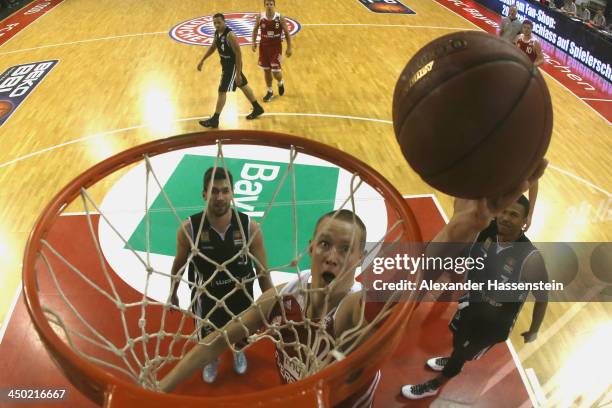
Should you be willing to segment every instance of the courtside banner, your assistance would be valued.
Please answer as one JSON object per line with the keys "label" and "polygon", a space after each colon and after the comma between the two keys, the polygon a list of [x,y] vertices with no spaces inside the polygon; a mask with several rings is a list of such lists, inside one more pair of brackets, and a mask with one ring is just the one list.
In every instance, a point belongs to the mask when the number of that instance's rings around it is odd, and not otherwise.
{"label": "courtside banner", "polygon": [[416,14],[415,12],[397,0],[359,0],[360,3],[366,7],[371,11],[376,13],[405,14]]}
{"label": "courtside banner", "polygon": [[20,105],[53,68],[60,60],[49,60],[13,66],[9,68],[0,75],[0,127],[4,124]]}
{"label": "courtside banner", "polygon": [[6,43],[18,33],[27,27],[39,18],[43,16],[48,12],[61,3],[64,0],[36,0],[28,5],[0,22],[0,46]]}
{"label": "courtside banner", "polygon": [[516,5],[520,19],[530,19],[533,23],[533,30],[537,35],[556,47],[567,53],[597,73],[608,81],[612,83],[612,68],[610,58],[612,54],[612,44],[592,30],[587,28],[583,24],[560,13],[541,6],[536,3],[524,0],[474,0],[504,17],[508,15],[510,6]]}

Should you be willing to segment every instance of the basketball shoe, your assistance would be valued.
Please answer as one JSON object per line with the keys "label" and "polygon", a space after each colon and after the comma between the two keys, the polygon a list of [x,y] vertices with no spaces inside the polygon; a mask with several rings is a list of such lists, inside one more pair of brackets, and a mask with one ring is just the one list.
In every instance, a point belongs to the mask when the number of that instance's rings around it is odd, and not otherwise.
{"label": "basketball shoe", "polygon": [[440,387],[439,382],[435,379],[431,380],[421,384],[413,385],[409,384],[402,387],[401,391],[403,396],[410,399],[419,399],[427,397],[436,395]]}
{"label": "basketball shoe", "polygon": [[426,365],[431,369],[435,371],[441,372],[443,370],[449,359],[448,357],[435,357],[428,360],[427,359]]}
{"label": "basketball shoe", "polygon": [[234,364],[233,364],[235,372],[238,374],[244,374],[247,370],[247,359],[245,354],[242,350],[233,354],[234,360]]}
{"label": "basketball shoe", "polygon": [[219,360],[215,358],[215,360],[204,367],[202,375],[204,381],[209,384],[212,384],[215,380],[217,376]]}

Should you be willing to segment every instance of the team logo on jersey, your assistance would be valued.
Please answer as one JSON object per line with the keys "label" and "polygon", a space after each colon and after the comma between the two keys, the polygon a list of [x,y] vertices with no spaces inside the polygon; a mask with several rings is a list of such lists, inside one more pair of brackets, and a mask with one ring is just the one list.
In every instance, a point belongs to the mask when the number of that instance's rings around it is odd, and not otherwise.
{"label": "team logo on jersey", "polygon": [[[198,17],[181,23],[172,28],[169,33],[170,37],[179,42],[192,45],[211,46],[214,40],[215,29],[213,23],[213,15]],[[245,12],[239,13],[229,13],[224,15],[227,26],[231,28],[235,34],[240,45],[252,45],[252,32],[255,24],[256,18],[261,13]],[[290,36],[296,35],[301,30],[301,26],[295,19],[284,16]]]}

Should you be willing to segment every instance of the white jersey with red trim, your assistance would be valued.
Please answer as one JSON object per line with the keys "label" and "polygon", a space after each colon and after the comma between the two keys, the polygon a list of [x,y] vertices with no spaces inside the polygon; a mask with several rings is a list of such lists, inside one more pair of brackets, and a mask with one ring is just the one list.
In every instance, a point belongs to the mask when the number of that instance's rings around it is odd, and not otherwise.
{"label": "white jersey with red trim", "polygon": [[[288,383],[293,383],[304,377],[305,366],[303,362],[307,361],[306,353],[313,349],[314,345],[308,345],[309,337],[309,330],[302,324],[295,324],[290,327],[280,331],[285,344],[282,350],[278,345],[275,354],[276,364],[283,382]],[[304,272],[302,276],[286,284],[281,291],[282,303],[286,319],[283,316],[283,311],[278,304],[271,311],[269,321],[274,325],[282,325],[288,322],[302,323],[306,307],[306,300],[302,290],[307,287],[310,277],[310,272]],[[371,381],[343,402],[337,407],[371,407],[375,391],[382,375],[379,370]],[[334,321],[339,306],[329,311],[324,319],[326,332],[329,337],[318,335],[318,342],[319,356],[323,356],[330,351],[335,338]],[[361,290],[361,284],[356,282],[350,292],[355,292]],[[317,327],[313,325],[310,331],[310,339],[312,339]],[[298,339],[294,338],[297,332]]]}

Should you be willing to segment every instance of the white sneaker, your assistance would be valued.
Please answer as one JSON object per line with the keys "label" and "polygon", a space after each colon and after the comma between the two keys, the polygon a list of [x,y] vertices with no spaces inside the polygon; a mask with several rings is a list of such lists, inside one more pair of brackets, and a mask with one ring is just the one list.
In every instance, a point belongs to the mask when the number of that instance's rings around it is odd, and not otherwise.
{"label": "white sneaker", "polygon": [[413,385],[409,384],[402,387],[401,391],[403,396],[410,399],[419,399],[431,396],[436,395],[440,387],[436,380],[431,380],[421,384]]}
{"label": "white sneaker", "polygon": [[449,359],[448,357],[435,357],[428,360],[427,359],[426,365],[431,369],[435,371],[441,372],[443,370]]}
{"label": "white sneaker", "polygon": [[234,369],[237,374],[242,374],[246,373],[247,369],[247,361],[246,356],[243,351],[239,351],[239,352],[234,353]]}
{"label": "white sneaker", "polygon": [[216,360],[205,366],[202,373],[202,377],[204,382],[211,384],[214,382],[217,376],[219,360],[217,358]]}

